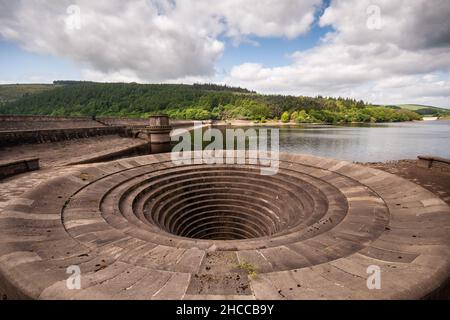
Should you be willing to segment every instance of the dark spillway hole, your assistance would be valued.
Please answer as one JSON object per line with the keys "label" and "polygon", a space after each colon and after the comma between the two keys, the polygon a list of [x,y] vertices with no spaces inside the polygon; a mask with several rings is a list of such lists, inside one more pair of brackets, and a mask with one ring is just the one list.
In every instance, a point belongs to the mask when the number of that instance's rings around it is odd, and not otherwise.
{"label": "dark spillway hole", "polygon": [[[229,204],[226,200],[222,199],[214,203],[204,206],[200,204],[198,210],[177,211],[177,219],[172,218],[165,229],[169,232],[178,236],[191,238],[209,240],[236,240],[249,239],[269,236],[276,232],[275,225],[269,218],[264,216],[264,213],[256,211],[253,208],[237,207],[234,201],[230,201]],[[164,221],[160,224],[164,225]],[[165,215],[166,219],[169,216]]]}
{"label": "dark spillway hole", "polygon": [[219,212],[215,213],[206,212],[202,214],[197,214],[194,218],[189,220],[185,227],[181,229],[178,235],[185,237],[201,239],[218,240],[231,240],[255,238],[265,236],[270,234],[265,233],[266,228],[260,226],[243,214],[236,212]]}
{"label": "dark spillway hole", "polygon": [[278,231],[279,225],[278,220],[279,214],[278,207],[263,199],[260,193],[254,193],[247,191],[245,196],[234,193],[224,194],[220,193],[214,188],[207,188],[197,192],[185,191],[180,195],[175,196],[154,207],[154,215],[152,220],[164,230],[178,236],[196,239],[211,240],[238,240],[258,238],[272,235]]}
{"label": "dark spillway hole", "polygon": [[293,188],[300,188],[300,186],[291,184],[286,191],[282,185],[283,180],[279,177],[266,177],[247,171],[244,176],[238,171],[230,170],[220,171],[215,171],[199,173],[195,171],[178,175],[167,176],[160,179],[158,183],[148,188],[142,197],[146,198],[144,208],[144,216],[149,223],[157,226],[164,231],[177,236],[195,239],[210,240],[237,240],[252,239],[272,236],[299,223],[301,214],[308,205],[308,199],[300,196],[301,192],[293,192]]}

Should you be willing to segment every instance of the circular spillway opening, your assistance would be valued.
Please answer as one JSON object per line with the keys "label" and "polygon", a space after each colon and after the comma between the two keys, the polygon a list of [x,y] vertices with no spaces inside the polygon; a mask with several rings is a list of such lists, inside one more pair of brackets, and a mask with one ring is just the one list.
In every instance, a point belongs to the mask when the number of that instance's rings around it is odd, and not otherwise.
{"label": "circular spillway opening", "polygon": [[148,222],[173,235],[188,238],[210,240],[239,240],[269,237],[301,222],[303,217],[307,216],[312,209],[313,202],[299,183],[292,184],[281,175],[271,176],[262,176],[259,170],[240,167],[227,167],[227,171],[219,168],[204,168],[193,170],[188,169],[165,175],[161,179],[154,181],[145,193],[144,216]]}
{"label": "circular spillway opening", "polygon": [[[15,279],[6,277],[12,297],[21,294],[38,299],[106,297],[130,299],[186,299],[224,297],[250,299],[303,299],[312,295],[306,288],[315,288],[314,296],[333,299],[422,298],[436,294],[448,278],[448,230],[450,211],[438,197],[410,182],[383,172],[344,162],[310,156],[280,155],[279,171],[275,176],[262,176],[260,168],[254,164],[242,165],[179,164],[172,161],[171,154],[141,157],[82,167],[75,166],[68,173],[45,182],[13,201],[5,209],[0,226],[10,237],[4,248],[11,257],[0,261],[0,268],[6,276],[11,268],[11,261],[35,261],[32,277],[28,274],[29,268],[16,268]],[[61,290],[61,266],[64,261],[80,265],[101,260],[100,269],[120,277],[110,285],[100,285],[75,292]],[[363,281],[361,286],[354,286],[355,279],[346,272],[365,271],[365,266],[381,264],[395,284],[389,290],[372,294]],[[102,282],[105,272],[91,272],[93,284]],[[317,270],[334,270],[330,277],[317,277]],[[417,262],[424,263],[435,268],[417,268]],[[399,249],[399,243],[410,244],[407,251]],[[404,278],[405,274],[415,274],[410,283]],[[245,276],[255,271],[259,274],[257,278]],[[417,215],[418,210],[427,214],[425,226],[423,215]],[[292,281],[302,281],[302,286],[292,285]],[[422,243],[434,243],[424,250]],[[134,285],[138,276],[142,285]],[[428,216],[437,217],[433,224]],[[443,262],[435,266],[438,257]],[[261,286],[261,280],[271,280]]]}

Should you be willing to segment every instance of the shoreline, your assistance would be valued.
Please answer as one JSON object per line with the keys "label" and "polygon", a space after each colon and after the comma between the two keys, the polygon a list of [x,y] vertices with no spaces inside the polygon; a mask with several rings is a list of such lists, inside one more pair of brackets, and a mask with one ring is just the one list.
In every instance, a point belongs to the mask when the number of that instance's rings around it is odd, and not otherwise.
{"label": "shoreline", "polygon": [[423,120],[419,121],[415,120],[411,121],[391,122],[359,122],[337,123],[320,123],[322,122],[314,123],[305,123],[287,122],[287,123],[279,121],[269,120],[263,123],[251,120],[207,120],[203,122],[210,122],[212,125],[225,126],[229,125],[234,126],[277,126],[281,127],[286,126],[302,126],[300,125],[307,126],[311,125],[314,126],[320,125],[327,126],[358,125],[390,124],[397,123],[417,123],[432,122],[449,121],[449,119],[439,119],[431,121],[425,121]]}

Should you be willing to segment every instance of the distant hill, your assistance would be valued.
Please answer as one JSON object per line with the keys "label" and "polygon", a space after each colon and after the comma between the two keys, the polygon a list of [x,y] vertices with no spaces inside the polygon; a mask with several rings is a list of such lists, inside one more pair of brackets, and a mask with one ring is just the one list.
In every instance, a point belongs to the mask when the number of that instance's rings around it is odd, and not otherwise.
{"label": "distant hill", "polygon": [[[60,87],[65,86],[87,84],[96,84],[95,82],[85,81],[59,80],[52,83],[54,84],[0,84],[0,103],[10,102],[25,97],[54,89]],[[216,85],[214,84],[194,84],[193,86],[204,90],[217,91],[227,91],[239,93],[256,93],[246,89],[234,87]]]}
{"label": "distant hill", "polygon": [[173,118],[202,120],[211,119],[243,119],[261,121],[268,119],[280,119],[285,122],[293,121],[301,123],[306,122],[325,123],[360,122],[384,122],[418,120],[422,118],[413,111],[398,108],[394,109],[370,105],[360,100],[343,98],[272,95],[263,95],[241,88],[212,84],[196,84],[192,85],[174,84],[103,83],[68,81],[56,81],[51,85],[8,85],[3,88],[5,95],[4,103],[0,104],[0,114],[37,115],[70,116],[95,116],[144,117],[158,113],[166,113]]}
{"label": "distant hill", "polygon": [[403,109],[405,109],[413,111],[423,116],[433,116],[446,115],[450,115],[450,110],[448,109],[435,107],[431,106],[414,104],[403,104],[401,105],[396,105],[399,107]]}
{"label": "distant hill", "polygon": [[12,101],[31,95],[39,93],[46,91],[51,90],[58,86],[53,84],[6,84],[4,85],[0,85],[0,102],[7,102]]}

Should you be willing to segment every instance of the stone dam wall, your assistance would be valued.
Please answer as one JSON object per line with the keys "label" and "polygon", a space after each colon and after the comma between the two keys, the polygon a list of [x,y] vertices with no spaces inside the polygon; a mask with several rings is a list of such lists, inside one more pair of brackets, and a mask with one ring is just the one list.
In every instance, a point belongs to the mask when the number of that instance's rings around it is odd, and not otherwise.
{"label": "stone dam wall", "polygon": [[[145,127],[149,125],[149,119],[137,118],[97,118],[97,121],[104,124],[108,126],[124,126],[138,128]],[[174,128],[186,127],[190,127],[194,125],[194,121],[188,120],[171,120],[171,126]]]}
{"label": "stone dam wall", "polygon": [[[99,117],[94,119],[89,117],[77,117],[33,116],[22,116],[0,115],[0,131],[13,131],[36,130],[46,129],[83,128],[106,126],[144,127],[149,125],[149,120],[142,118],[125,118]],[[173,127],[186,127],[194,125],[194,121],[186,120],[172,120],[171,123]]]}
{"label": "stone dam wall", "polygon": [[[121,118],[103,117],[94,119],[87,117],[65,117],[43,116],[20,116],[0,115],[0,147],[10,146],[24,144],[31,144],[62,141],[76,139],[107,135],[120,135],[130,137],[136,137],[136,131],[144,128],[149,125],[149,119],[143,119]],[[194,125],[194,121],[184,121],[176,120],[172,122],[173,128],[188,128]]]}
{"label": "stone dam wall", "polygon": [[0,116],[0,131],[17,131],[34,130],[55,129],[78,128],[92,128],[99,127],[104,125],[97,121],[90,118],[82,117],[77,117],[73,118],[69,117],[61,117],[39,116]]}
{"label": "stone dam wall", "polygon": [[10,146],[14,145],[53,142],[76,139],[107,135],[113,135],[117,134],[121,135],[125,134],[125,127],[91,127],[89,128],[79,128],[59,129],[37,130],[11,131],[0,131],[0,147]]}

